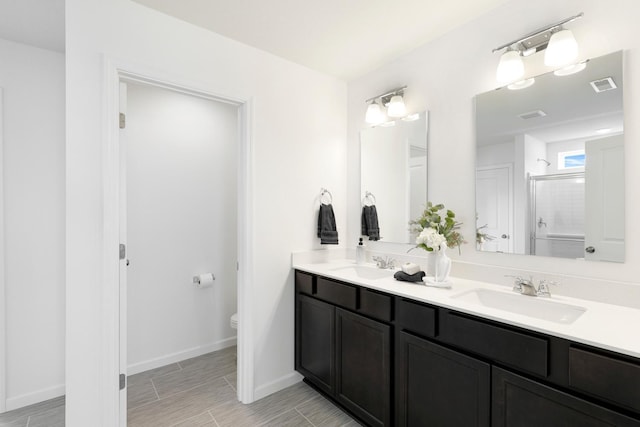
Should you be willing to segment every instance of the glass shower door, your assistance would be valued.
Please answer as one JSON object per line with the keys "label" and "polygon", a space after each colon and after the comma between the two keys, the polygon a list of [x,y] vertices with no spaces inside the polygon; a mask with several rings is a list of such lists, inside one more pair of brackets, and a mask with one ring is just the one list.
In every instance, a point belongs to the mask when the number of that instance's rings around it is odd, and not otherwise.
{"label": "glass shower door", "polygon": [[529,220],[530,238],[530,254],[555,257],[574,258],[584,258],[585,212],[585,181],[583,172],[575,173],[534,176],[530,177],[530,216]]}

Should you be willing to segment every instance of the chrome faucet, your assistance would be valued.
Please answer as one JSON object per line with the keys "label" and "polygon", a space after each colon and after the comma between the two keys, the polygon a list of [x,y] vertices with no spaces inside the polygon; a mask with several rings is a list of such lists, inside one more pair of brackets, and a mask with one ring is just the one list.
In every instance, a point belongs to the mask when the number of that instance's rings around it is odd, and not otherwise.
{"label": "chrome faucet", "polygon": [[531,296],[546,297],[551,297],[549,285],[557,285],[557,282],[545,279],[541,279],[537,288],[536,288],[533,277],[531,275],[528,280],[520,276],[508,276],[510,277],[514,277],[514,282],[513,291],[519,293],[523,295]]}
{"label": "chrome faucet", "polygon": [[384,258],[379,256],[373,256],[372,258],[376,263],[377,267],[381,269],[391,269],[395,268],[395,260],[391,258],[385,256]]}

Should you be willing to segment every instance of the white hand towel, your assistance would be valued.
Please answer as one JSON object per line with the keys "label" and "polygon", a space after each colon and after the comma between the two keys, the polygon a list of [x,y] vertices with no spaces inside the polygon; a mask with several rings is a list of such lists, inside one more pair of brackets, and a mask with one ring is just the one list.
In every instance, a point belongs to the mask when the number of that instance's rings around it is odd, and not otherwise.
{"label": "white hand towel", "polygon": [[417,264],[409,262],[406,263],[401,266],[403,272],[407,274],[412,275],[420,271],[420,266]]}

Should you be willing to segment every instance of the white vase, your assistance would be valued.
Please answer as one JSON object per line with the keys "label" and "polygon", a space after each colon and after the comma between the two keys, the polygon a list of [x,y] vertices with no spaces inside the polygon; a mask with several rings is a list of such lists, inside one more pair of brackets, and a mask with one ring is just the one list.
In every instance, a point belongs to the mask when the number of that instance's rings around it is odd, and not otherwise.
{"label": "white vase", "polygon": [[446,254],[446,250],[447,248],[446,243],[443,243],[438,251],[434,251],[436,256],[434,270],[434,281],[440,283],[445,282],[448,280],[451,269],[451,260]]}

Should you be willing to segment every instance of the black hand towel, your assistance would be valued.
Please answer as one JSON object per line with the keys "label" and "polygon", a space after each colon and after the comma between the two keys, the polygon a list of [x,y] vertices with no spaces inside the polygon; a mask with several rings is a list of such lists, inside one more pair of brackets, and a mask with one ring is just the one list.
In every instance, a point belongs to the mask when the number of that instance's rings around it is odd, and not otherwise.
{"label": "black hand towel", "polygon": [[369,206],[363,206],[361,220],[361,234],[369,237],[369,240],[375,241],[380,240],[380,231],[379,229],[377,211],[375,205]]}
{"label": "black hand towel", "polygon": [[414,274],[410,275],[401,271],[397,271],[394,275],[395,279],[400,281],[415,282],[422,282],[423,277],[425,276],[425,272],[424,271],[420,271]]}
{"label": "black hand towel", "polygon": [[335,218],[332,206],[331,204],[326,205],[321,203],[318,218],[317,236],[321,239],[321,244],[338,244],[338,236]]}

